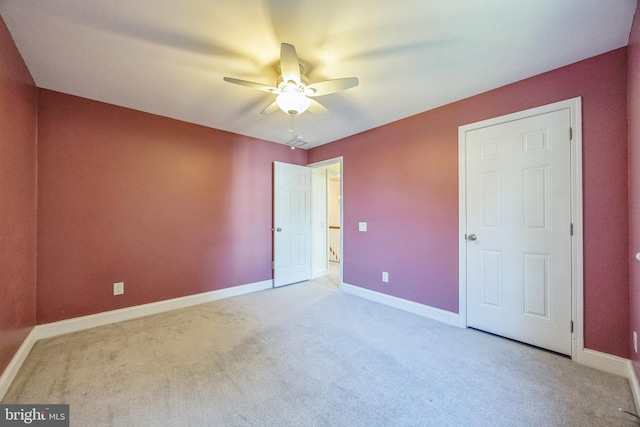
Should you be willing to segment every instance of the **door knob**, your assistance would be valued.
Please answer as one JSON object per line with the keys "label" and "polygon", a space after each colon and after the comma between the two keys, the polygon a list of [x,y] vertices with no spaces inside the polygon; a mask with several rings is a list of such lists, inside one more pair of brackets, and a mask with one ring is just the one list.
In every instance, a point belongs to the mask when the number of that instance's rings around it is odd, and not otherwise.
{"label": "door knob", "polygon": [[470,234],[465,238],[469,241],[475,241],[477,238],[478,237],[474,234]]}
{"label": "door knob", "polygon": [[277,228],[276,229],[277,232],[281,232],[281,228],[279,227]]}

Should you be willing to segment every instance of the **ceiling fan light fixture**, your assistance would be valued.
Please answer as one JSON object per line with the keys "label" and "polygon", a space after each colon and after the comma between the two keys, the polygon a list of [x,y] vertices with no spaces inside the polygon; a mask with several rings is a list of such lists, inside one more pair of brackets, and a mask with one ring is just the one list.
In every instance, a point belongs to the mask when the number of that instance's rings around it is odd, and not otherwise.
{"label": "ceiling fan light fixture", "polygon": [[311,98],[330,94],[358,86],[359,82],[356,77],[352,77],[328,80],[309,84],[304,67],[299,60],[294,46],[287,43],[281,43],[281,50],[279,72],[280,76],[276,79],[276,86],[270,86],[259,83],[228,77],[224,77],[224,81],[277,95],[276,101],[270,104],[262,110],[260,114],[268,114],[279,108],[291,117],[303,113],[310,107],[313,114],[325,114],[329,112],[322,104]]}
{"label": "ceiling fan light fixture", "polygon": [[299,114],[307,110],[309,106],[311,101],[302,93],[298,91],[286,91],[277,96],[276,102],[280,109],[291,116]]}

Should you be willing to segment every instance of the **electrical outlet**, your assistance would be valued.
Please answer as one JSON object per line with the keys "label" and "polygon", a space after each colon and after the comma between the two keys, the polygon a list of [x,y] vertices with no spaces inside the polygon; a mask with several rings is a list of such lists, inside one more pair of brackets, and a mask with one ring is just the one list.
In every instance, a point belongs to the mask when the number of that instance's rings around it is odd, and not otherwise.
{"label": "electrical outlet", "polygon": [[359,222],[359,231],[362,232],[366,232],[367,230],[367,222]]}
{"label": "electrical outlet", "polygon": [[118,282],[113,284],[113,295],[120,295],[124,294],[124,282]]}
{"label": "electrical outlet", "polygon": [[382,272],[382,281],[386,283],[390,282],[389,281],[389,273],[387,272]]}
{"label": "electrical outlet", "polygon": [[635,331],[633,331],[633,342],[634,352],[637,353],[638,351],[638,339],[637,332]]}

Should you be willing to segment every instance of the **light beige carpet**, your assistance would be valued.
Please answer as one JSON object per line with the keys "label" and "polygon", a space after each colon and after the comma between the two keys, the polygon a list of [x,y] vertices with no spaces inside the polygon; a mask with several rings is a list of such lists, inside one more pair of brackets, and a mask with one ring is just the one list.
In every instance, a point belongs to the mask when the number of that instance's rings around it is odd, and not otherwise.
{"label": "light beige carpet", "polygon": [[637,426],[631,416],[618,412],[618,408],[633,410],[633,400],[627,380],[582,366],[563,357],[473,330],[453,327],[341,293],[329,278],[241,296],[189,308],[40,341],[35,346],[2,403],[69,403],[71,426],[516,426]]}

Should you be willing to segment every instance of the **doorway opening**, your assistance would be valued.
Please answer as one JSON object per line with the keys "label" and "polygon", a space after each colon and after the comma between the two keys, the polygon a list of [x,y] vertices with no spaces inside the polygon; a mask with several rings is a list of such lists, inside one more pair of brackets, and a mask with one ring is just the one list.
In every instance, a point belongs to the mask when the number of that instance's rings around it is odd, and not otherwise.
{"label": "doorway opening", "polygon": [[336,287],[340,287],[342,275],[343,259],[343,239],[342,220],[343,216],[342,189],[343,184],[342,173],[342,157],[310,165],[312,169],[312,279],[320,279]]}

